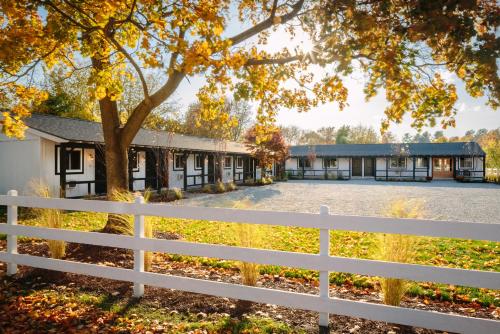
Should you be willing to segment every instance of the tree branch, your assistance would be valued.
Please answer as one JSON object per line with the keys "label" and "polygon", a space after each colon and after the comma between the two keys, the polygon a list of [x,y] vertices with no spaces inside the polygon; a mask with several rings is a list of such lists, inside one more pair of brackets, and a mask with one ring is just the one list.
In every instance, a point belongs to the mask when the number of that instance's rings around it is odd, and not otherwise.
{"label": "tree branch", "polygon": [[[274,23],[274,16],[270,16],[270,17],[254,26],[228,39],[232,41],[232,45],[238,44],[250,38],[271,27]],[[297,16],[302,7],[304,3],[304,0],[299,0],[292,6],[293,10],[281,17],[281,24],[283,24]]]}
{"label": "tree branch", "polygon": [[138,74],[139,77],[143,88],[143,91],[146,102],[148,102],[150,97],[149,95],[149,91],[148,86],[141,69],[130,54],[125,50],[123,46],[119,44],[113,36],[107,36],[107,37],[123,55],[127,58],[134,68]]}
{"label": "tree branch", "polygon": [[276,64],[280,65],[299,60],[303,59],[303,56],[298,55],[285,58],[281,58],[271,59],[272,58],[264,59],[248,59],[248,60],[245,65],[248,66],[265,65]]}

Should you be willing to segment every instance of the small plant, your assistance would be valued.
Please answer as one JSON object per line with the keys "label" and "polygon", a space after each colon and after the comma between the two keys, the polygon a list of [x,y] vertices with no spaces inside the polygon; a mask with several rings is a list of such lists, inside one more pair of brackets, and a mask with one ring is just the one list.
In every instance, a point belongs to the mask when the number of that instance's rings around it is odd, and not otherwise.
{"label": "small plant", "polygon": [[237,187],[235,183],[234,182],[230,182],[226,184],[226,190],[229,191],[233,191],[237,190]]}
{"label": "small plant", "polygon": [[255,182],[253,178],[251,177],[249,177],[245,179],[244,184],[249,185],[253,185]]}
{"label": "small plant", "polygon": [[[237,229],[238,245],[242,247],[257,247],[259,241],[258,226],[253,224],[237,224]],[[259,265],[255,263],[243,262],[239,262],[238,265],[240,272],[242,284],[249,286],[256,286],[259,276]],[[238,304],[241,313],[243,313],[249,309],[252,303],[250,302],[241,300]],[[234,203],[233,207],[243,209],[249,206],[248,199]]]}
{"label": "small plant", "polygon": [[213,189],[212,185],[208,184],[207,184],[203,186],[202,191],[202,192],[207,193],[213,193]]}
{"label": "small plant", "polygon": [[175,188],[169,189],[171,193],[173,198],[177,200],[179,200],[183,198],[183,194],[181,189],[179,188],[173,187]]}
{"label": "small plant", "polygon": [[[122,234],[134,235],[134,223],[132,215],[113,215],[113,219],[117,219],[119,221],[119,225],[123,228],[125,233]],[[134,193],[127,191],[113,191],[111,195],[114,201],[125,202],[131,203],[135,201],[135,197]],[[152,224],[151,217],[145,217],[144,224],[144,238],[153,238],[153,229]],[[148,272],[151,268],[153,256],[153,252],[144,252],[144,270]],[[151,199],[152,191],[146,190],[143,195],[145,204]]]}
{"label": "small plant", "polygon": [[[395,234],[383,234],[380,238],[379,246],[381,259],[385,261],[405,263],[409,263],[414,256],[413,248],[414,244],[414,240],[411,236]],[[399,306],[402,299],[408,288],[408,284],[405,280],[394,278],[381,278],[381,285],[383,296],[383,300],[386,305]],[[421,205],[415,205],[410,208],[411,203],[403,200],[399,200],[392,203],[388,211],[388,215],[397,218],[417,218],[421,216]]]}
{"label": "small plant", "polygon": [[[61,210],[55,209],[50,209],[38,208],[33,211],[37,215],[42,226],[50,228],[60,229],[63,227],[63,223]],[[66,242],[61,240],[47,240],[47,243],[49,251],[49,256],[55,259],[60,259],[65,256],[66,246]],[[51,193],[50,189],[47,185],[40,181],[40,182],[31,182],[31,188],[34,194],[37,196],[45,198],[49,198],[53,197]]]}
{"label": "small plant", "polygon": [[215,192],[218,193],[222,193],[226,192],[226,188],[224,184],[224,183],[219,180],[219,181],[216,182],[215,187]]}

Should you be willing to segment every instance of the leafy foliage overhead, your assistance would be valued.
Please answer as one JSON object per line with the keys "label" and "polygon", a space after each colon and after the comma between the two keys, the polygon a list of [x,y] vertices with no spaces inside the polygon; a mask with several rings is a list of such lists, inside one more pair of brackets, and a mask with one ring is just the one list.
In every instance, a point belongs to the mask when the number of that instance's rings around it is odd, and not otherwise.
{"label": "leafy foliage overhead", "polygon": [[[206,76],[206,85],[197,93],[202,106],[200,116],[207,120],[223,119],[225,94],[229,91],[238,99],[250,100],[258,103],[256,132],[258,136],[271,135],[269,130],[280,107],[307,111],[321,103],[337,102],[341,110],[347,103],[347,91],[342,79],[358,68],[367,74],[366,95],[369,99],[382,90],[390,104],[385,111],[384,130],[393,122],[401,122],[404,114],[411,114],[415,128],[441,121],[443,127],[454,125],[456,90],[454,85],[446,82],[440,74],[445,69],[454,73],[465,82],[467,91],[474,97],[485,95],[490,106],[496,108],[500,101],[500,90],[497,61],[500,43],[495,33],[500,16],[499,7],[495,0],[435,0],[390,0],[341,0],[331,1],[281,0],[242,1],[214,0],[183,1],[153,0],[68,1],[62,0],[0,1],[0,103],[13,112],[4,114],[0,123],[5,134],[22,137],[22,118],[29,115],[31,108],[47,97],[47,93],[36,88],[36,74],[41,66],[50,68],[58,64],[64,65],[68,76],[82,68],[92,68],[88,88],[92,96],[99,101],[105,133],[114,127],[122,146],[128,146],[148,115],[171,95],[185,78],[199,74]],[[315,44],[313,51],[281,49],[275,52],[264,51],[269,38],[278,28],[291,36],[303,30]],[[126,120],[119,120],[116,101],[122,99],[124,79],[130,80],[139,79],[143,95]],[[156,90],[148,86],[145,72],[153,70],[163,73],[163,82]],[[228,27],[236,10],[242,28],[231,36]]]}

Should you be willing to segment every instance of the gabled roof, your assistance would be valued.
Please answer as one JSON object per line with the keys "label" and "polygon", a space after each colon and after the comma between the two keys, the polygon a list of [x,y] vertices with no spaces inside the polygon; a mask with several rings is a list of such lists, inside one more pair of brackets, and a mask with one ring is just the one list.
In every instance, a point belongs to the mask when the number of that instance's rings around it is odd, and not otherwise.
{"label": "gabled roof", "polygon": [[[25,120],[25,124],[30,128],[71,142],[104,143],[102,128],[101,123],[71,118],[62,117],[51,115],[33,113],[30,117]],[[156,147],[160,147],[198,151],[219,151],[233,153],[248,153],[246,146],[240,143],[229,141],[222,142],[209,138],[183,135],[159,131],[144,129],[140,129],[133,141],[132,145],[139,146]]]}
{"label": "gabled roof", "polygon": [[303,156],[307,156],[313,152],[319,157],[324,156],[344,157],[389,156],[398,156],[402,155],[409,156],[484,156],[485,153],[477,142],[451,142],[447,143],[420,143],[400,144],[396,143],[390,144],[346,144],[324,145],[312,145],[290,146],[290,154],[292,157]]}

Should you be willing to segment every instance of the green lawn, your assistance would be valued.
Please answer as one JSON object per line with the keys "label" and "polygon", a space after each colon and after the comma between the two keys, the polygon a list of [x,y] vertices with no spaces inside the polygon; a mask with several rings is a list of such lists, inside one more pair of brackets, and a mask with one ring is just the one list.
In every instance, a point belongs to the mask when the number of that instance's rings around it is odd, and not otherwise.
{"label": "green lawn", "polygon": [[[469,269],[500,271],[500,250],[499,243],[439,238],[415,237],[415,263]],[[181,235],[184,240],[196,242],[232,245],[238,245],[238,224],[193,220],[171,219],[151,217],[155,230],[173,232]],[[309,253],[319,253],[319,230],[315,229],[296,228],[275,226],[260,226],[254,229],[253,241],[254,247],[278,250]],[[367,233],[331,231],[331,255],[369,259],[376,259],[379,253],[378,248],[379,235],[372,233]],[[412,284],[409,294],[422,295],[432,298],[449,299],[476,299],[483,304],[500,306],[499,291],[441,285],[433,285],[425,284]],[[93,213],[74,212],[64,214],[64,227],[68,229],[91,231],[99,230],[105,225],[106,215]],[[373,287],[378,282],[375,278],[339,273],[331,273],[331,282],[337,284],[353,284],[359,287]],[[298,277],[316,280],[318,273],[313,271],[263,265],[260,273],[280,274],[289,277]],[[213,266],[224,267],[234,267],[237,263],[222,260],[171,255],[170,260],[183,261],[194,261]],[[37,219],[21,219],[20,224],[39,225]]]}

